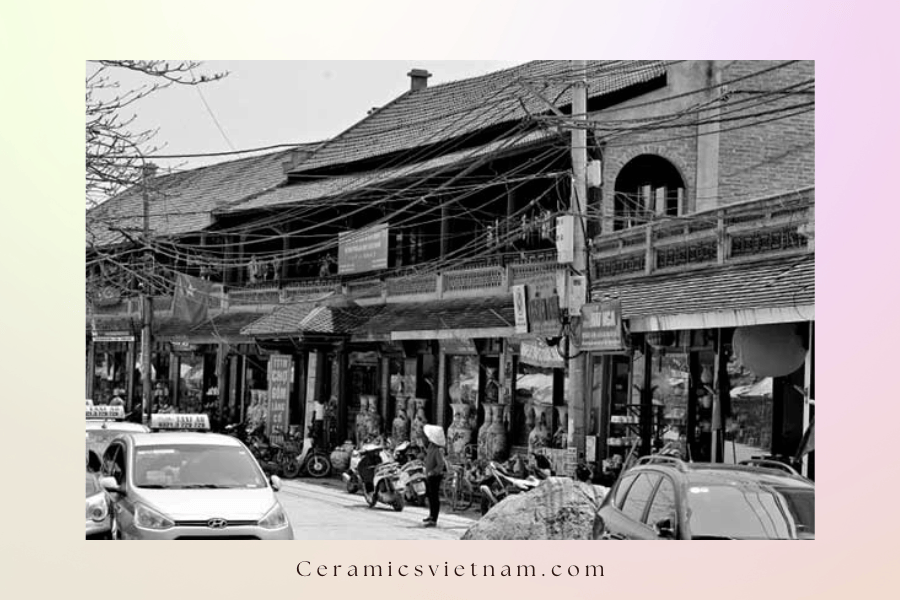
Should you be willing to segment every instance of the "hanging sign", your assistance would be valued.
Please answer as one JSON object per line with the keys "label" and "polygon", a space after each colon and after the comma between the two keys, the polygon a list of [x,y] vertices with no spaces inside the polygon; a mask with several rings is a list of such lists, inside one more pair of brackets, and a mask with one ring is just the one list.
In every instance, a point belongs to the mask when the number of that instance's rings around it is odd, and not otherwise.
{"label": "hanging sign", "polygon": [[91,405],[86,406],[86,420],[106,420],[108,419],[120,420],[125,418],[124,410],[122,406],[103,405]]}
{"label": "hanging sign", "polygon": [[619,351],[624,350],[624,340],[621,317],[621,304],[619,300],[609,300],[596,303],[585,304],[582,308],[581,339],[580,349],[587,351]]}
{"label": "hanging sign", "polygon": [[549,368],[565,368],[565,363],[557,348],[548,346],[542,339],[534,339],[532,340],[522,340],[520,347],[520,362],[534,366]]}
{"label": "hanging sign", "polygon": [[289,405],[292,363],[292,356],[276,354],[270,357],[268,363],[268,435],[271,436],[275,431],[287,432],[289,424]]}
{"label": "hanging sign", "polygon": [[94,342],[131,342],[135,341],[135,337],[131,332],[107,331],[109,332],[97,333],[92,336]]}
{"label": "hanging sign", "polygon": [[389,240],[389,230],[387,224],[381,224],[369,228],[340,233],[338,241],[338,273],[342,275],[382,269],[387,268]]}
{"label": "hanging sign", "polygon": [[515,329],[515,333],[527,333],[528,329],[526,285],[516,285],[511,287],[514,301]]}

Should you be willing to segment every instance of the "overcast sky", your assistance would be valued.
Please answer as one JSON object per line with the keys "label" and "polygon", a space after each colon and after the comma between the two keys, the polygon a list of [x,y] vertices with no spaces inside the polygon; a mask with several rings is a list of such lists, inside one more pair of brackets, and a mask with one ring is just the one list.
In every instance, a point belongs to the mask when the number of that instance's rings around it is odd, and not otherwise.
{"label": "overcast sky", "polygon": [[[425,68],[434,75],[428,80],[431,85],[478,75],[520,64],[512,61],[204,61],[201,71],[205,73],[229,71],[227,78],[200,87],[172,86],[134,104],[135,127],[159,130],[155,142],[162,154],[187,154],[229,151],[280,144],[319,141],[336,135],[363,118],[369,109],[386,104],[409,88],[408,72],[413,68]],[[229,159],[220,157],[209,159],[154,160],[162,167],[188,168]],[[126,75],[121,84],[126,87],[135,82]]]}

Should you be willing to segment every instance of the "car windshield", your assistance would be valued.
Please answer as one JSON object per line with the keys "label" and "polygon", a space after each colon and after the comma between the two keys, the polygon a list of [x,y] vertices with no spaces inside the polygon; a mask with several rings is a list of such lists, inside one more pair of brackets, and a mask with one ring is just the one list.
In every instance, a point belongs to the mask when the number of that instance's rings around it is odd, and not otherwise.
{"label": "car windshield", "polygon": [[768,489],[756,486],[706,485],[689,487],[688,492],[689,522],[692,539],[814,539],[814,490],[791,488]]}
{"label": "car windshield", "polygon": [[86,474],[86,498],[94,495],[100,493],[101,490],[98,483],[96,478],[90,474]]}
{"label": "car windshield", "polygon": [[193,444],[174,444],[138,447],[135,453],[133,473],[134,486],[145,488],[174,489],[263,488],[267,485],[263,475],[252,456],[243,447]]}

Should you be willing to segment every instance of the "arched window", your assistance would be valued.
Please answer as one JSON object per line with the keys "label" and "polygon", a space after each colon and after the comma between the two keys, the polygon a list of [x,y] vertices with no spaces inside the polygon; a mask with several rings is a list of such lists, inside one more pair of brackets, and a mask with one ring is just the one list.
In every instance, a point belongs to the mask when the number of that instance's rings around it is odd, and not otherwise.
{"label": "arched window", "polygon": [[655,216],[679,216],[685,212],[684,199],[684,183],[677,169],[669,161],[656,155],[644,154],[634,158],[623,167],[616,179],[614,191],[614,230],[619,230],[643,224],[649,221]]}

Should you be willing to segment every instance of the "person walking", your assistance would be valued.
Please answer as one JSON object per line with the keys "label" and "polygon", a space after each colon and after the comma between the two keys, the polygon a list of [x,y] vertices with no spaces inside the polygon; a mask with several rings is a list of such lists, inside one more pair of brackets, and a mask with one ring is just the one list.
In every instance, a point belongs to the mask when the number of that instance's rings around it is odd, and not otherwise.
{"label": "person walking", "polygon": [[436,425],[424,425],[423,432],[427,441],[425,461],[424,462],[426,478],[426,495],[428,499],[430,514],[424,521],[424,527],[436,527],[440,509],[440,490],[446,466],[443,450],[446,443],[443,429]]}

